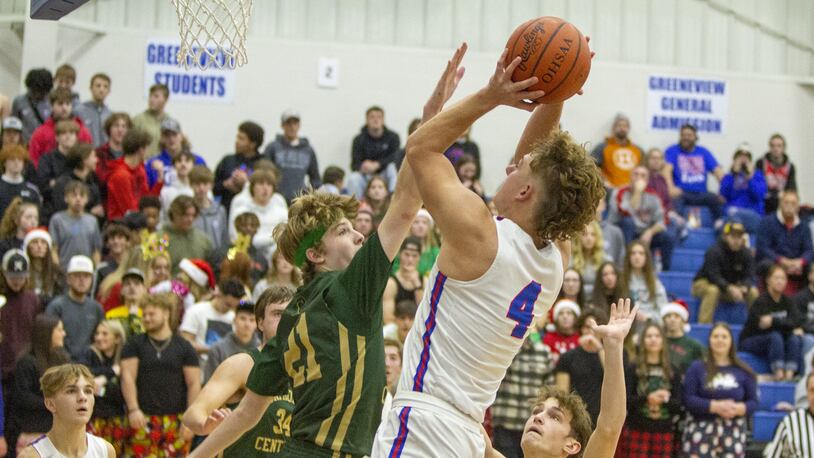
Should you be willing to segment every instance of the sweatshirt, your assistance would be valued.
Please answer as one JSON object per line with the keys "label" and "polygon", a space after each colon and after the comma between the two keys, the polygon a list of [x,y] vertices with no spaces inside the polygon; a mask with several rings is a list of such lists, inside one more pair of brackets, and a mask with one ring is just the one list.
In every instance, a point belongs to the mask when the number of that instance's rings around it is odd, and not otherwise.
{"label": "sweatshirt", "polygon": [[665,213],[662,207],[661,202],[658,196],[646,191],[642,193],[641,199],[638,207],[634,209],[631,203],[632,189],[629,185],[616,191],[610,206],[610,211],[608,216],[608,220],[613,223],[618,225],[624,217],[630,217],[634,224],[637,233],[641,233],[657,224],[661,224],[666,227]]}
{"label": "sweatshirt", "polygon": [[42,200],[37,186],[27,181],[21,176],[19,180],[15,180],[3,174],[0,178],[0,214],[4,212],[14,198],[19,197],[24,201],[34,203],[40,208],[42,204]]}
{"label": "sweatshirt", "polygon": [[656,292],[655,297],[651,297],[644,277],[632,274],[628,288],[629,288],[631,301],[640,307],[640,312],[644,314],[649,318],[661,324],[661,318],[660,311],[663,306],[667,304],[667,297],[665,288],[658,278],[655,279],[655,288]]}
{"label": "sweatshirt", "polygon": [[353,140],[351,153],[352,157],[351,168],[354,171],[359,171],[363,160],[372,160],[380,162],[380,168],[374,173],[379,173],[396,160],[400,145],[400,139],[398,134],[384,127],[383,133],[381,137],[375,138],[370,135],[366,126],[362,126],[360,133]]}
{"label": "sweatshirt", "polygon": [[743,402],[746,406],[746,416],[750,417],[758,407],[757,384],[755,376],[741,368],[733,365],[720,367],[718,372],[708,384],[706,380],[707,375],[705,363],[702,359],[694,362],[686,372],[683,387],[683,403],[686,409],[696,421],[713,420],[718,417],[710,412],[710,404],[712,400],[732,399],[736,402]]}
{"label": "sweatshirt", "polygon": [[726,209],[734,208],[751,210],[761,215],[764,214],[764,201],[767,191],[766,181],[761,170],[756,170],[751,178],[747,179],[743,173],[730,173],[725,175],[722,180],[720,186],[719,194],[726,199]]}
{"label": "sweatshirt", "polygon": [[814,334],[814,292],[811,285],[808,285],[792,297],[792,301],[796,307],[803,324],[803,328],[806,333]]}
{"label": "sweatshirt", "polygon": [[[789,336],[794,329],[802,325],[802,321],[797,309],[786,295],[781,295],[780,302],[775,302],[768,292],[764,292],[755,301],[750,309],[746,322],[740,335],[740,341],[743,342],[746,338],[757,336],[766,335],[776,331],[781,333],[785,337]],[[766,315],[772,315],[772,323],[770,327],[766,329],[760,329],[759,324],[760,318]]]}
{"label": "sweatshirt", "polygon": [[20,433],[47,433],[52,427],[52,416],[45,406],[44,399],[39,380],[42,375],[32,354],[27,354],[18,361],[15,370],[12,401],[11,411],[15,413]]}
{"label": "sweatshirt", "polygon": [[753,283],[752,279],[754,271],[754,260],[750,250],[745,247],[738,251],[730,250],[725,240],[722,238],[706,252],[703,265],[696,275],[694,280],[704,279],[717,286],[723,293],[729,285],[749,286]]}
{"label": "sweatshirt", "polygon": [[263,153],[280,169],[281,179],[277,191],[284,196],[289,204],[302,190],[306,189],[305,176],[308,176],[310,186],[315,190],[322,185],[316,153],[307,138],[300,138],[295,146],[283,135],[278,134],[273,142],[268,145]]}
{"label": "sweatshirt", "polygon": [[787,155],[783,152],[782,161],[778,164],[774,164],[771,159],[771,154],[768,152],[756,162],[756,169],[761,170],[766,181],[768,193],[776,196],[780,191],[791,190],[797,190],[796,176],[796,172],[794,164],[792,164]]}
{"label": "sweatshirt", "polygon": [[209,207],[204,208],[200,207],[199,213],[194,222],[193,226],[205,233],[212,242],[213,246],[213,251],[218,251],[223,247],[229,245],[229,229],[226,211],[222,205],[216,202],[211,202]]}
{"label": "sweatshirt", "polygon": [[34,319],[42,310],[38,297],[30,289],[24,289],[18,293],[10,292],[5,295],[7,302],[0,310],[0,333],[2,337],[2,345],[0,345],[0,360],[2,364],[2,376],[5,381],[13,372],[17,361],[29,347],[31,342]]}
{"label": "sweatshirt", "polygon": [[[681,374],[674,370],[669,379],[660,365],[647,365],[647,374],[641,377],[637,374],[637,365],[633,363],[626,367],[625,374],[627,393],[627,407],[628,415],[626,419],[626,425],[631,429],[636,431],[659,432],[671,432],[673,428],[673,417],[680,413],[682,388],[681,383]],[[652,393],[661,389],[667,389],[670,393],[669,401],[661,405],[658,418],[651,418],[649,411],[648,396]]]}
{"label": "sweatshirt", "polygon": [[220,203],[226,210],[230,209],[231,201],[236,194],[225,187],[224,182],[230,178],[235,170],[240,169],[244,171],[247,175],[251,175],[253,171],[255,163],[259,160],[264,159],[263,155],[256,153],[250,157],[240,154],[230,154],[223,157],[217,166],[214,173],[214,179],[213,194],[220,199]]}
{"label": "sweatshirt", "polygon": [[150,188],[147,183],[147,176],[143,163],[131,168],[125,161],[125,156],[110,162],[112,171],[107,182],[108,192],[106,215],[109,220],[119,219],[130,211],[137,211],[140,198],[146,195],[158,196],[163,185],[163,181]]}
{"label": "sweatshirt", "polygon": [[768,260],[775,262],[782,256],[791,259],[803,258],[804,264],[810,264],[814,255],[814,250],[812,246],[812,236],[808,226],[800,221],[798,216],[791,225],[787,227],[779,210],[776,214],[768,215],[761,221],[757,239],[757,261]]}
{"label": "sweatshirt", "polygon": [[[29,155],[34,164],[39,167],[40,158],[46,153],[55,149],[57,145],[55,127],[57,122],[53,117],[49,117],[45,122],[34,130],[29,143]],[[77,136],[78,142],[91,144],[93,140],[91,135],[81,119],[75,115],[72,120],[77,123],[80,129]]]}

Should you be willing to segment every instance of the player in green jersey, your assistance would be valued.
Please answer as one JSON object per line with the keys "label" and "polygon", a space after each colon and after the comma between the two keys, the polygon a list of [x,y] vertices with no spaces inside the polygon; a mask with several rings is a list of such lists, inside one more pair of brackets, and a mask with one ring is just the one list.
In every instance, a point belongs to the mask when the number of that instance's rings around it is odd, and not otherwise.
{"label": "player in green jersey", "polygon": [[[306,284],[298,290],[282,317],[277,335],[264,349],[247,382],[248,390],[237,409],[194,451],[191,457],[210,457],[235,440],[260,419],[271,397],[293,389],[295,405],[291,427],[291,437],[281,455],[291,457],[362,457],[370,454],[375,433],[380,423],[383,400],[386,395],[381,300],[393,261],[421,205],[421,200],[409,163],[401,167],[393,199],[376,233],[366,241],[351,225],[360,204],[353,198],[317,192],[296,199],[289,210],[289,219],[274,230],[278,248],[289,262],[302,266]],[[464,71],[459,66],[464,50],[459,48],[449,62],[424,110],[423,122],[438,113],[454,91]]]}
{"label": "player in green jersey", "polygon": [[[208,435],[235,409],[246,390],[246,382],[260,352],[258,349],[248,353],[239,353],[228,358],[220,364],[210,379],[183,416],[183,423],[197,435]],[[266,409],[261,420],[229,447],[224,450],[221,456],[225,458],[262,457],[278,456],[290,435],[290,425],[293,408],[292,394],[289,392],[275,398]],[[284,286],[272,286],[263,293],[255,305],[254,312],[264,345],[276,335],[281,316],[294,294],[294,289]]]}

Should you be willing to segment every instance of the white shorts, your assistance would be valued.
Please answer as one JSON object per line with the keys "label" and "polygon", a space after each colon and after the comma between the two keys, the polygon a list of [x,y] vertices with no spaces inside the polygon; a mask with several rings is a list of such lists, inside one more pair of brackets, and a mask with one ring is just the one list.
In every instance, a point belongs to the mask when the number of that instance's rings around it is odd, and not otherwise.
{"label": "white shorts", "polygon": [[432,457],[447,458],[456,457],[467,458],[484,457],[485,445],[481,430],[481,425],[446,402],[426,394],[415,392],[398,393],[394,398],[392,408],[378,429],[370,458],[383,458]]}

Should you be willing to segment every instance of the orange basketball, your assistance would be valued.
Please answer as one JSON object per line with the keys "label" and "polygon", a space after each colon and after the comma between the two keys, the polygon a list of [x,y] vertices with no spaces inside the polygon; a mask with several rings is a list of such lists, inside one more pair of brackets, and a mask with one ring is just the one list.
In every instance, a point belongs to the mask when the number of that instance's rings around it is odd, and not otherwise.
{"label": "orange basketball", "polygon": [[506,46],[509,50],[505,64],[510,64],[518,55],[523,59],[512,75],[512,81],[521,81],[534,76],[538,76],[539,82],[528,89],[529,91],[540,90],[545,91],[545,95],[536,101],[544,103],[554,103],[566,100],[580,90],[587,79],[591,64],[590,50],[586,39],[574,25],[560,18],[547,16],[529,20],[518,27],[510,37]]}

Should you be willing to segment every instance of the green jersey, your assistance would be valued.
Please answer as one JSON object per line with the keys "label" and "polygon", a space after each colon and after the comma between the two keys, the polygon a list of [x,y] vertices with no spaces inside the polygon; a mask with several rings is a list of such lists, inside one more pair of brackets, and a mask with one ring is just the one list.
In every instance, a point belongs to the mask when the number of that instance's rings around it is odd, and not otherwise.
{"label": "green jersey", "polygon": [[[271,456],[278,456],[291,434],[290,427],[293,408],[293,397],[290,391],[284,395],[275,396],[262,418],[254,427],[245,433],[235,442],[224,450],[220,456],[224,458],[239,458],[246,457],[263,458]],[[255,364],[260,354],[259,350],[253,349],[248,352]],[[233,410],[237,407],[238,403],[226,406]]]}
{"label": "green jersey", "polygon": [[325,456],[360,457],[370,454],[375,433],[379,425],[386,389],[382,327],[382,309],[381,300],[389,275],[391,264],[383,250],[378,235],[373,235],[359,250],[345,270],[321,273],[296,293],[280,321],[276,338],[271,340],[263,350],[249,377],[247,387],[257,394],[268,396],[282,394],[292,387],[295,403],[292,422],[292,439],[285,447],[283,456]]}

